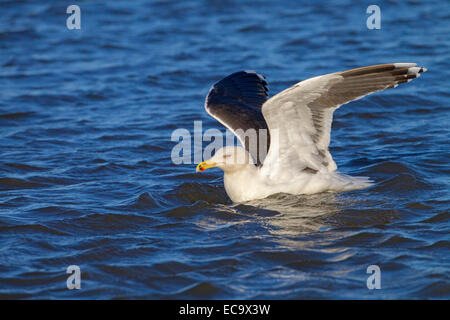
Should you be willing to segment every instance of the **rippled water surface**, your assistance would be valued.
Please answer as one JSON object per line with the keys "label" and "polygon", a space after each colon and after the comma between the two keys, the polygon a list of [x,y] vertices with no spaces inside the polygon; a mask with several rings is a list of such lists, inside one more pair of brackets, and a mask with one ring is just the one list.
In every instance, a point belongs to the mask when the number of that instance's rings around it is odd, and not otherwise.
{"label": "rippled water surface", "polygon": [[[328,4],[305,1],[160,1],[77,1],[81,9],[81,30],[67,30],[65,1],[1,1],[0,38],[0,298],[316,298],[450,298],[449,267],[449,145],[450,11],[448,1],[388,1],[381,3],[381,30],[366,29],[366,9],[370,2],[333,1]],[[179,127],[193,131],[194,120],[203,120],[203,130],[223,127],[203,111],[203,100],[211,84],[232,72],[251,68],[267,76],[271,95],[307,77],[384,62],[415,62],[430,69],[418,80],[344,106],[335,113],[331,149],[336,162],[343,173],[372,177],[376,184],[366,190],[305,196],[276,195],[261,201],[236,205],[227,199],[219,169],[195,175],[195,164],[173,165],[171,132]],[[81,290],[66,289],[66,267],[78,264],[82,274]],[[368,290],[366,268],[375,264],[381,268],[381,290]]]}

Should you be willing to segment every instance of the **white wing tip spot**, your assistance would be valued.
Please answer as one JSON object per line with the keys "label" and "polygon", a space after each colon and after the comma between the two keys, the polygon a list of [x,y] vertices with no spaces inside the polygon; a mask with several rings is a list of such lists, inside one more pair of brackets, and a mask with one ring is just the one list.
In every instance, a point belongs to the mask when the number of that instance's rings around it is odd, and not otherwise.
{"label": "white wing tip spot", "polygon": [[408,69],[408,73],[410,73],[417,74],[419,77],[420,73],[422,73],[427,71],[427,69],[423,67],[412,67]]}
{"label": "white wing tip spot", "polygon": [[394,63],[395,68],[413,67],[414,67],[418,64],[414,63]]}

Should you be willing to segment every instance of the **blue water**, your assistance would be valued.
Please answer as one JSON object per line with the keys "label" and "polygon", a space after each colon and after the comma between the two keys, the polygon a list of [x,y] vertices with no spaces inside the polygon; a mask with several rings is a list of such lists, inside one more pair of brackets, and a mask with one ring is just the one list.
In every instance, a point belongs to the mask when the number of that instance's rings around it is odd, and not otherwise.
{"label": "blue water", "polygon": [[[366,9],[372,2],[335,1],[327,3],[305,1],[158,1],[75,1],[81,8],[81,30],[67,30],[66,1],[1,1],[0,36],[0,298],[62,298],[66,299],[159,298],[387,299],[450,298],[449,263],[449,175],[450,9],[448,1],[386,1],[381,3],[381,30],[368,30]],[[372,177],[376,185],[360,191],[299,196],[277,195],[265,200],[236,205],[227,198],[219,169],[195,175],[195,164],[173,165],[171,133],[178,128],[193,130],[194,121],[203,121],[203,130],[223,127],[204,112],[203,103],[210,85],[233,72],[250,68],[267,76],[270,96],[301,80],[318,75],[366,65],[392,62],[415,62],[430,69],[415,81],[346,105],[335,113],[330,152],[343,173]],[[67,290],[66,267],[77,264],[81,270],[81,290]],[[366,285],[368,265],[378,265],[381,270],[381,289],[369,290]]]}

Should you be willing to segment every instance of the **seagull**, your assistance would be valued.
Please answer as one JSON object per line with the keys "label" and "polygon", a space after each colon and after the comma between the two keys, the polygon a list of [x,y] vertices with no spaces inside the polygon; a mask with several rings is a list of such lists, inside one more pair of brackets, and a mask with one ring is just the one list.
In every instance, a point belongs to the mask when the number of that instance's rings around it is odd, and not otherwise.
{"label": "seagull", "polygon": [[[340,173],[329,151],[330,135],[333,116],[333,112],[342,105],[361,98],[369,94],[398,86],[420,76],[427,68],[417,67],[415,63],[390,63],[367,66],[318,76],[300,82],[269,98],[266,78],[252,70],[233,73],[213,85],[206,96],[205,108],[208,113],[236,135],[242,146],[226,146],[220,149],[209,159],[198,164],[196,168],[197,173],[216,166],[224,171],[224,187],[231,200],[238,203],[265,198],[276,193],[299,194],[311,194],[323,192],[338,192],[362,189],[371,185],[372,181],[366,177],[353,177]],[[252,140],[250,132],[258,132],[257,138]]]}

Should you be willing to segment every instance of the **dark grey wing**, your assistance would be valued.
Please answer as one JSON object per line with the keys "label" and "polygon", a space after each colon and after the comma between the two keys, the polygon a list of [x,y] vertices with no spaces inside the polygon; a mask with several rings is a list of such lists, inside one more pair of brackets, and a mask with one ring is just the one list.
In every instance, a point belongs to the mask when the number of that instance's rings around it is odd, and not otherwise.
{"label": "dark grey wing", "polygon": [[258,166],[263,162],[269,148],[269,133],[267,124],[262,114],[261,107],[266,102],[268,89],[264,76],[260,75],[253,71],[241,71],[229,75],[212,86],[205,100],[205,108],[207,112],[234,133],[245,148],[251,155]]}

